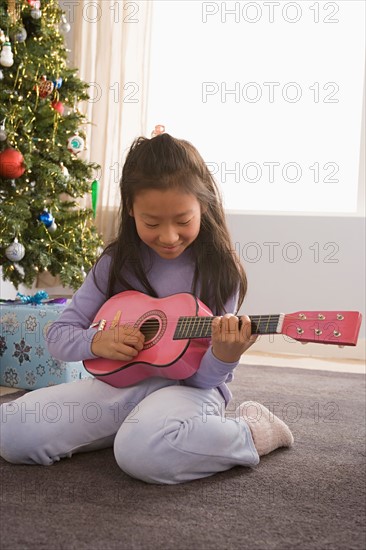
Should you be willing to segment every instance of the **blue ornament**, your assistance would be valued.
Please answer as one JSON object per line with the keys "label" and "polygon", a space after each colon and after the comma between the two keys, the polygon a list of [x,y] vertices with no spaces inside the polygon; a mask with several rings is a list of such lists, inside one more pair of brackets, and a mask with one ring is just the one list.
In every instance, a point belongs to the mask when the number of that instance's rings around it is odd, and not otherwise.
{"label": "blue ornament", "polygon": [[45,227],[48,228],[51,226],[54,221],[54,218],[50,212],[46,209],[38,216],[38,220],[44,223]]}
{"label": "blue ornament", "polygon": [[64,80],[60,77],[57,78],[57,79],[53,81],[54,85],[56,89],[60,89],[62,85],[63,81]]}

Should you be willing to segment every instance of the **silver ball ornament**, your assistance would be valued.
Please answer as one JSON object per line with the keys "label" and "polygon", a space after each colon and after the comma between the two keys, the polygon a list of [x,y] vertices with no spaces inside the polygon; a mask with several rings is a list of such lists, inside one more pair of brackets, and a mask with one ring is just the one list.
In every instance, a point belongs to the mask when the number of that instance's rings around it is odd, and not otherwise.
{"label": "silver ball ornament", "polygon": [[51,225],[46,229],[51,233],[55,232],[57,228],[57,224],[53,221]]}
{"label": "silver ball ornament", "polygon": [[40,19],[42,15],[42,13],[40,9],[34,8],[36,9],[32,9],[31,13],[31,17],[36,20]]}
{"label": "silver ball ornament", "polygon": [[14,40],[17,42],[23,42],[25,41],[27,37],[27,33],[25,28],[23,27],[22,26],[14,35]]}
{"label": "silver ball ornament", "polygon": [[14,242],[6,248],[5,253],[6,257],[11,261],[16,262],[20,261],[25,255],[25,247],[20,243],[19,243],[17,239],[14,239]]}

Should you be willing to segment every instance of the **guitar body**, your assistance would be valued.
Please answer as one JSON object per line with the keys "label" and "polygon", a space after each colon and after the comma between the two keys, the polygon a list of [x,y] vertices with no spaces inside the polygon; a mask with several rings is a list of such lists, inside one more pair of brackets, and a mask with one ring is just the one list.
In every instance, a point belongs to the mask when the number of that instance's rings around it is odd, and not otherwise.
{"label": "guitar body", "polygon": [[162,298],[154,298],[136,291],[125,291],[114,296],[105,302],[95,317],[94,322],[105,320],[104,330],[112,330],[118,312],[118,325],[124,325],[128,324],[139,329],[145,336],[144,347],[133,361],[127,362],[102,358],[89,359],[83,362],[86,370],[95,377],[115,387],[124,387],[133,385],[146,378],[155,377],[160,377],[172,379],[184,379],[193,375],[198,369],[202,358],[208,347],[210,342],[207,338],[187,339],[173,339],[174,333],[178,316],[201,316],[205,317],[213,315],[209,308],[191,293],[182,293]]}

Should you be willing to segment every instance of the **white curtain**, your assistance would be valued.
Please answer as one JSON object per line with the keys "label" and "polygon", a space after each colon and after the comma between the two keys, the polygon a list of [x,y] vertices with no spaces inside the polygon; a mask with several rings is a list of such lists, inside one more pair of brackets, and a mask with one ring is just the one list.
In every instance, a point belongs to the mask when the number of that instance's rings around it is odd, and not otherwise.
{"label": "white curtain", "polygon": [[149,65],[150,37],[153,1],[101,0],[95,1],[83,0],[75,5],[75,15],[72,59],[75,67],[79,69],[78,76],[90,84],[89,90],[90,100],[79,107],[91,123],[87,128],[86,152],[84,158],[101,166],[100,172],[95,174],[100,182],[100,189],[96,220],[97,226],[106,244],[115,236],[118,220],[119,196],[119,180],[126,151],[134,139],[140,135],[150,135],[151,129],[146,129],[146,117]]}

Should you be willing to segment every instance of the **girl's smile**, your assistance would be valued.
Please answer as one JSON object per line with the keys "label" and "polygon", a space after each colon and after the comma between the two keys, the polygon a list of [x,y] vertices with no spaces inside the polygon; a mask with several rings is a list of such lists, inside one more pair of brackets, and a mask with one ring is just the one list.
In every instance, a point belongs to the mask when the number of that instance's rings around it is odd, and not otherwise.
{"label": "girl's smile", "polygon": [[193,194],[185,193],[177,189],[173,189],[162,191],[155,189],[148,189],[138,193],[134,199],[133,208],[130,213],[135,219],[137,233],[143,242],[164,258],[176,258],[197,238],[200,230],[201,212],[200,204]]}

